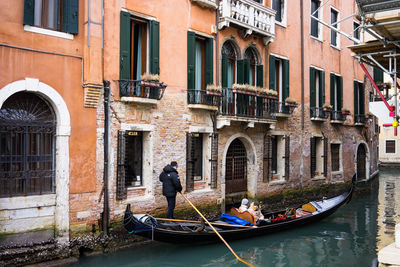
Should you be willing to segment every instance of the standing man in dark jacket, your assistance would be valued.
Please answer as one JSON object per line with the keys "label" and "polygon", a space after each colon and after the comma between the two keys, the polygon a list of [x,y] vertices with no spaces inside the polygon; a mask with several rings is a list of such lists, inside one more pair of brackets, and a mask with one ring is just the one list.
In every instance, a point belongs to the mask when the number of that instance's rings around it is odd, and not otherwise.
{"label": "standing man in dark jacket", "polygon": [[173,219],[175,215],[173,215],[176,202],[176,196],[177,192],[181,192],[182,190],[182,186],[180,182],[177,169],[178,165],[176,161],[172,161],[171,164],[168,165],[163,168],[163,172],[160,175],[160,180],[163,184],[163,195],[166,196],[168,204],[167,218],[169,218]]}

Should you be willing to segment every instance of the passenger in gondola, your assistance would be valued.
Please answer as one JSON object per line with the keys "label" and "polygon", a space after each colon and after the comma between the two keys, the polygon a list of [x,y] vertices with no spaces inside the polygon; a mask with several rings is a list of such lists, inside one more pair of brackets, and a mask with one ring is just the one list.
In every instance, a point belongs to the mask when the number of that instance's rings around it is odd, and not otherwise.
{"label": "passenger in gondola", "polygon": [[241,202],[241,206],[239,207],[239,211],[242,212],[247,211],[249,206],[249,202],[248,199],[244,198],[243,198]]}
{"label": "passenger in gondola", "polygon": [[264,220],[264,217],[260,209],[258,204],[253,202],[252,202],[248,210],[254,217],[256,222],[261,221],[259,220]]}

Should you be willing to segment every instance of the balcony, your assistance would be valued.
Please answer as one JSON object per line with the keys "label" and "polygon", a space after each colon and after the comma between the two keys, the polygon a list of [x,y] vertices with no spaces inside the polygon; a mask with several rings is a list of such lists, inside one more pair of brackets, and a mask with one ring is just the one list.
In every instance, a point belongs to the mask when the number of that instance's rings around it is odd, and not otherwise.
{"label": "balcony", "polygon": [[217,5],[216,0],[191,0],[191,2],[198,4],[200,6],[208,8],[215,10],[217,9]]}
{"label": "balcony", "polygon": [[354,122],[355,124],[353,125],[360,126],[364,126],[366,124],[367,120],[367,118],[365,114],[357,114],[355,115],[354,116]]}
{"label": "balcony", "polygon": [[163,96],[165,89],[168,86],[162,82],[155,81],[135,80],[119,80],[120,92],[121,101],[126,102],[138,103],[145,104],[157,104],[158,100],[160,100]]}
{"label": "balcony", "polygon": [[265,37],[264,41],[265,45],[269,40],[275,36],[275,15],[276,11],[263,5],[251,0],[221,0],[219,8],[220,15],[218,25],[219,30],[229,26],[232,24],[243,30],[243,37],[245,37],[252,34],[253,32]]}
{"label": "balcony", "polygon": [[297,104],[291,103],[281,102],[277,102],[277,112],[276,117],[290,117],[294,110],[297,106]]}
{"label": "balcony", "polygon": [[248,122],[248,127],[254,127],[254,123],[275,123],[276,119],[276,109],[277,101],[276,97],[236,89],[227,88],[223,88],[222,91],[217,128],[221,128],[230,125],[230,121],[237,121]]}
{"label": "balcony", "polygon": [[217,111],[219,106],[221,94],[220,92],[212,92],[204,90],[188,89],[187,91],[188,103],[188,107],[192,109],[201,109],[206,110]]}
{"label": "balcony", "polygon": [[332,110],[330,115],[332,125],[333,124],[343,124],[346,119],[346,116],[348,116],[341,111]]}
{"label": "balcony", "polygon": [[311,120],[316,121],[326,121],[328,119],[330,111],[326,111],[321,107],[311,107],[310,110],[310,114]]}

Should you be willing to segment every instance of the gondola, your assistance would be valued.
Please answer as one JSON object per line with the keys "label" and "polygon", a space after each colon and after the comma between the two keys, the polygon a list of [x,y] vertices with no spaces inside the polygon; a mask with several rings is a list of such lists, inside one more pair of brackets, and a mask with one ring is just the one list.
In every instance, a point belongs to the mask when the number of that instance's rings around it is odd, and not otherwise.
{"label": "gondola", "polygon": [[[173,221],[167,221],[163,219],[157,219],[145,214],[133,214],[130,208],[130,204],[128,204],[125,213],[123,221],[124,228],[130,233],[146,237],[153,240],[164,242],[180,244],[203,244],[220,242],[219,238],[208,225],[201,222],[181,220]],[[236,240],[254,237],[289,229],[293,229],[297,227],[319,221],[334,213],[339,207],[350,201],[354,190],[354,178],[350,188],[341,194],[331,198],[325,198],[319,201],[313,201],[308,203],[315,207],[315,211],[305,215],[279,220],[272,221],[259,226],[254,226],[232,225],[220,220],[211,222],[220,235],[227,241]],[[271,213],[264,214],[265,218],[276,218],[287,212],[287,210],[283,210]],[[303,207],[299,206],[296,209]]]}

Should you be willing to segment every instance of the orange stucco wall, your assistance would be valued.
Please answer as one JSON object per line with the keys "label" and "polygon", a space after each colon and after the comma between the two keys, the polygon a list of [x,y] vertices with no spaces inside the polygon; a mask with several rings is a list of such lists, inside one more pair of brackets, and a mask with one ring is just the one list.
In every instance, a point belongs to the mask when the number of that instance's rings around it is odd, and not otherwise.
{"label": "orange stucco wall", "polygon": [[[82,84],[82,72],[84,53],[84,30],[83,23],[79,23],[79,33],[71,40],[25,31],[23,23],[23,0],[18,1],[0,1],[0,69],[0,89],[10,83],[27,78],[35,78],[55,89],[61,96],[67,105],[71,120],[71,134],[69,140],[70,172],[70,193],[86,192],[95,190],[96,142],[96,110],[84,108],[83,102],[84,98]],[[80,1],[79,21],[84,22],[84,1]],[[62,54],[64,55],[46,54],[41,51]]]}

